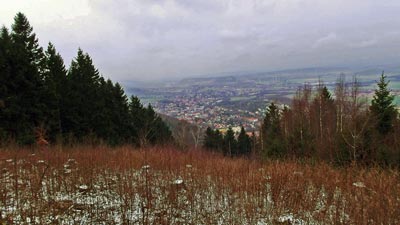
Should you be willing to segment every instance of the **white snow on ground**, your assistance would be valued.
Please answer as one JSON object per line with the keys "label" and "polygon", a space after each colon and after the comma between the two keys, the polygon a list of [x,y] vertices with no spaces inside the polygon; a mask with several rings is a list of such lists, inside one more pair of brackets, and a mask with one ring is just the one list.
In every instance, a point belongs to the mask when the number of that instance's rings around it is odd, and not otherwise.
{"label": "white snow on ground", "polygon": [[[46,173],[52,176],[46,176],[38,184],[27,172],[34,170],[41,176],[47,164],[44,160],[39,160],[36,165],[25,161],[18,171],[18,176],[10,172],[13,165],[13,160],[5,160],[9,165],[11,169],[3,168],[0,181],[3,186],[2,202],[0,202],[1,218],[12,218],[13,222],[17,224],[27,223],[46,224],[171,224],[288,224],[321,224],[314,219],[314,214],[326,210],[328,218],[336,213],[335,206],[326,204],[326,195],[323,190],[314,188],[310,185],[309,193],[318,192],[320,197],[313,211],[305,211],[300,214],[293,214],[289,208],[278,214],[274,210],[275,203],[271,194],[271,175],[264,174],[265,189],[259,191],[256,196],[246,192],[240,194],[228,188],[221,191],[218,187],[219,183],[210,176],[204,181],[192,180],[191,173],[195,168],[191,165],[187,165],[184,169],[185,176],[154,170],[149,165],[145,165],[140,168],[119,172],[106,170],[93,172],[98,174],[94,180],[86,180],[79,173],[75,159],[68,159],[61,168],[50,168]],[[248,215],[244,209],[243,199],[257,207],[252,215]],[[348,223],[348,217],[345,212],[341,212],[341,219],[344,224]],[[366,187],[362,182],[356,182],[352,185],[358,187]],[[340,201],[341,195],[339,188],[334,197]],[[16,187],[27,192],[16,191]],[[303,174],[295,172],[299,177]]]}
{"label": "white snow on ground", "polygon": [[366,188],[365,184],[362,182],[355,182],[354,181],[353,186],[360,188]]}
{"label": "white snow on ground", "polygon": [[178,178],[172,182],[174,183],[172,184],[178,185],[183,184],[183,179],[179,177],[180,178]]}

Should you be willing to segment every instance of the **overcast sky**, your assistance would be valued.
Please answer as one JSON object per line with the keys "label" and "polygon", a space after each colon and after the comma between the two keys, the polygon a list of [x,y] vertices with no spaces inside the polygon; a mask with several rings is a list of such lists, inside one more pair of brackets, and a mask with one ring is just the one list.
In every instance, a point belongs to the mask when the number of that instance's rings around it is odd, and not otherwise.
{"label": "overcast sky", "polygon": [[237,71],[267,71],[290,68],[330,66],[352,66],[391,63],[400,63],[400,0],[199,0],[15,0],[0,0],[0,23],[10,28],[14,15],[19,11],[25,13],[34,29],[42,45],[46,46],[49,41],[53,42],[65,60],[67,67],[76,54],[78,46],[89,53],[102,74],[114,80],[151,80],[194,76],[198,75]]}

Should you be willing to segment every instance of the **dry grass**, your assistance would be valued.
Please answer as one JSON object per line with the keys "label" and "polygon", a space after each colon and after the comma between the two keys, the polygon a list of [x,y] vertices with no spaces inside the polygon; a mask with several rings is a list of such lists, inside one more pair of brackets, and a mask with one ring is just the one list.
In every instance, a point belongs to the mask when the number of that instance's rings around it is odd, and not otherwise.
{"label": "dry grass", "polygon": [[325,164],[306,165],[291,161],[261,163],[244,159],[231,159],[201,151],[180,152],[170,148],[137,150],[126,147],[111,149],[103,147],[79,147],[61,150],[54,148],[32,154],[31,150],[17,149],[0,151],[0,208],[1,212],[0,223],[37,224],[213,224],[371,224],[400,224],[400,181],[398,172],[376,168],[365,169],[352,167],[337,169]]}

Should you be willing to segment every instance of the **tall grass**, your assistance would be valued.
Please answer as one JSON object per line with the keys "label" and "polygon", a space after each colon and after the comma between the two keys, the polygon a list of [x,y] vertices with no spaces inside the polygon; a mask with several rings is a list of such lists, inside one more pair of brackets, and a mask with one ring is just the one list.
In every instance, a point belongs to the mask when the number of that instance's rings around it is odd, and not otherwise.
{"label": "tall grass", "polygon": [[273,161],[262,163],[241,158],[233,159],[203,151],[178,151],[172,148],[133,149],[129,147],[122,147],[114,149],[103,147],[76,147],[67,149],[51,148],[35,152],[29,149],[13,149],[0,151],[0,166],[1,170],[0,185],[0,223],[39,224],[168,224],[297,224],[400,224],[400,179],[398,171],[376,168],[362,168],[356,167],[336,168],[324,163],[309,165],[292,161]]}

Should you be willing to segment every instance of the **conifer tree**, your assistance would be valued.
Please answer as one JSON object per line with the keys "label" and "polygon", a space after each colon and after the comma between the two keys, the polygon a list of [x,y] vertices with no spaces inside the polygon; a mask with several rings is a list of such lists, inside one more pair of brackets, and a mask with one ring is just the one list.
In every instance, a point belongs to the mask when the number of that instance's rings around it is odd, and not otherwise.
{"label": "conifer tree", "polygon": [[62,133],[62,117],[64,114],[65,108],[64,110],[65,91],[66,93],[65,86],[67,82],[67,78],[66,76],[67,72],[65,68],[64,62],[60,54],[56,50],[53,44],[49,43],[47,49],[45,53],[45,62],[44,79],[47,91],[46,95],[45,102],[49,109],[47,122],[48,126],[48,133],[50,134],[50,138],[54,139],[56,135]]}
{"label": "conifer tree", "polygon": [[374,121],[374,125],[377,130],[381,135],[385,135],[389,133],[392,129],[394,121],[397,116],[397,112],[393,103],[394,97],[390,92],[388,88],[389,81],[386,81],[386,77],[382,71],[382,73],[379,81],[377,84],[378,87],[375,91],[370,109],[373,116]]}
{"label": "conifer tree", "polygon": [[10,77],[10,69],[9,60],[10,60],[9,56],[11,48],[11,39],[7,28],[6,27],[2,27],[0,31],[0,96],[1,106],[4,107],[5,102],[5,98],[7,94],[8,84]]}
{"label": "conifer tree", "polygon": [[114,117],[118,116],[116,111],[113,110],[118,110],[115,105],[113,93],[114,85],[111,80],[108,79],[107,81],[102,78],[99,78],[100,84],[99,89],[97,94],[100,98],[97,103],[99,108],[101,108],[101,114],[97,114],[97,120],[93,125],[93,129],[98,137],[105,141],[109,144],[113,145],[117,144],[119,139],[117,134],[119,129],[118,128]]}
{"label": "conifer tree", "polygon": [[233,127],[229,127],[225,135],[224,136],[224,145],[223,150],[224,148],[224,154],[226,155],[233,156],[237,155],[237,141],[235,138],[235,134],[232,128]]}
{"label": "conifer tree", "polygon": [[116,143],[124,142],[128,139],[129,135],[129,116],[128,103],[128,99],[123,89],[119,83],[117,83],[113,85],[111,96],[112,94],[112,100],[110,103],[106,103],[106,107],[111,107],[112,111],[111,116],[115,130],[116,135],[115,139]]}
{"label": "conifer tree", "polygon": [[7,105],[6,112],[8,120],[13,123],[6,125],[7,129],[12,137],[19,143],[26,144],[32,144],[35,139],[33,129],[46,121],[47,107],[44,102],[46,92],[43,80],[43,69],[44,55],[42,49],[39,45],[35,34],[32,28],[24,14],[18,13],[15,17],[12,27],[11,38],[12,42],[10,52],[10,68],[11,74],[8,92],[10,97]]}
{"label": "conifer tree", "polygon": [[214,132],[214,136],[213,140],[214,144],[214,148],[217,152],[221,152],[223,150],[224,140],[223,134],[217,129]]}
{"label": "conifer tree", "polygon": [[203,147],[209,150],[220,152],[224,144],[224,140],[222,135],[218,129],[214,130],[209,127],[208,127],[205,132],[204,141]]}
{"label": "conifer tree", "polygon": [[11,38],[7,28],[2,27],[0,31],[0,141],[6,139],[8,134],[7,131],[8,122],[7,113],[7,106],[9,102],[11,96],[9,94],[9,88],[11,88],[10,83],[11,79],[10,78],[11,74],[9,60],[10,62]]}
{"label": "conifer tree", "polygon": [[146,138],[149,143],[153,145],[162,145],[168,143],[171,139],[172,141],[172,134],[169,129],[168,127],[156,113],[151,105],[149,104],[147,108],[145,110],[146,125],[143,133],[147,134]]}
{"label": "conifer tree", "polygon": [[84,54],[80,48],[76,57],[72,62],[67,75],[68,92],[66,93],[65,104],[65,121],[62,121],[63,125],[63,131],[67,133],[71,133],[78,137],[83,137],[90,133],[94,132],[93,128],[97,122],[101,122],[101,99],[99,95],[100,89],[100,83],[101,79],[98,71],[94,66],[92,60],[88,54]]}
{"label": "conifer tree", "polygon": [[237,139],[238,145],[238,154],[241,155],[249,155],[251,151],[251,140],[249,136],[246,132],[243,126],[242,127]]}
{"label": "conifer tree", "polygon": [[385,165],[387,165],[395,163],[395,158],[398,157],[398,151],[395,147],[394,142],[396,134],[392,134],[394,130],[394,123],[395,125],[398,113],[393,103],[394,97],[390,92],[388,88],[389,81],[386,81],[386,77],[382,71],[380,79],[377,83],[377,88],[370,107],[372,132],[368,132],[368,136],[364,137],[364,141],[367,142],[368,146],[373,146],[369,152],[370,158],[379,163]]}
{"label": "conifer tree", "polygon": [[40,46],[33,30],[24,14],[19,13],[14,18],[11,33],[3,26],[0,30],[0,142],[7,138],[16,140],[19,144],[33,144],[35,140],[34,130],[39,127],[46,130],[52,142],[58,134],[69,135],[81,141],[86,137],[93,136],[113,145],[129,141],[138,143],[144,136],[144,142],[151,144],[163,144],[171,142],[172,135],[168,127],[150,105],[145,109],[137,97],[132,97],[129,103],[122,87],[118,83],[114,84],[111,80],[104,80],[96,69],[90,56],[79,49],[76,58],[74,58],[68,71],[65,68],[62,57],[57,52],[53,44],[49,43],[45,54]]}
{"label": "conifer tree", "polygon": [[130,130],[129,134],[130,138],[129,138],[132,143],[139,144],[139,132],[144,125],[145,124],[145,120],[143,116],[145,112],[144,111],[143,106],[137,96],[131,96],[130,99],[128,106],[129,110],[129,119],[130,123],[129,124]]}
{"label": "conifer tree", "polygon": [[210,150],[214,149],[214,147],[215,147],[213,142],[214,136],[214,130],[212,128],[208,127],[207,128],[205,132],[204,140],[203,145],[204,148]]}
{"label": "conifer tree", "polygon": [[129,104],[129,112],[131,123],[130,123],[132,128],[131,133],[131,138],[133,142],[142,147],[145,147],[149,145],[153,145],[160,144],[158,145],[166,144],[172,141],[172,134],[168,127],[162,120],[155,112],[151,105],[146,108],[144,108],[139,99],[135,96],[131,96]]}
{"label": "conifer tree", "polygon": [[272,156],[273,157],[280,157],[284,155],[284,140],[282,136],[280,125],[280,112],[277,106],[272,102],[268,107],[262,126],[262,155],[264,158]]}

